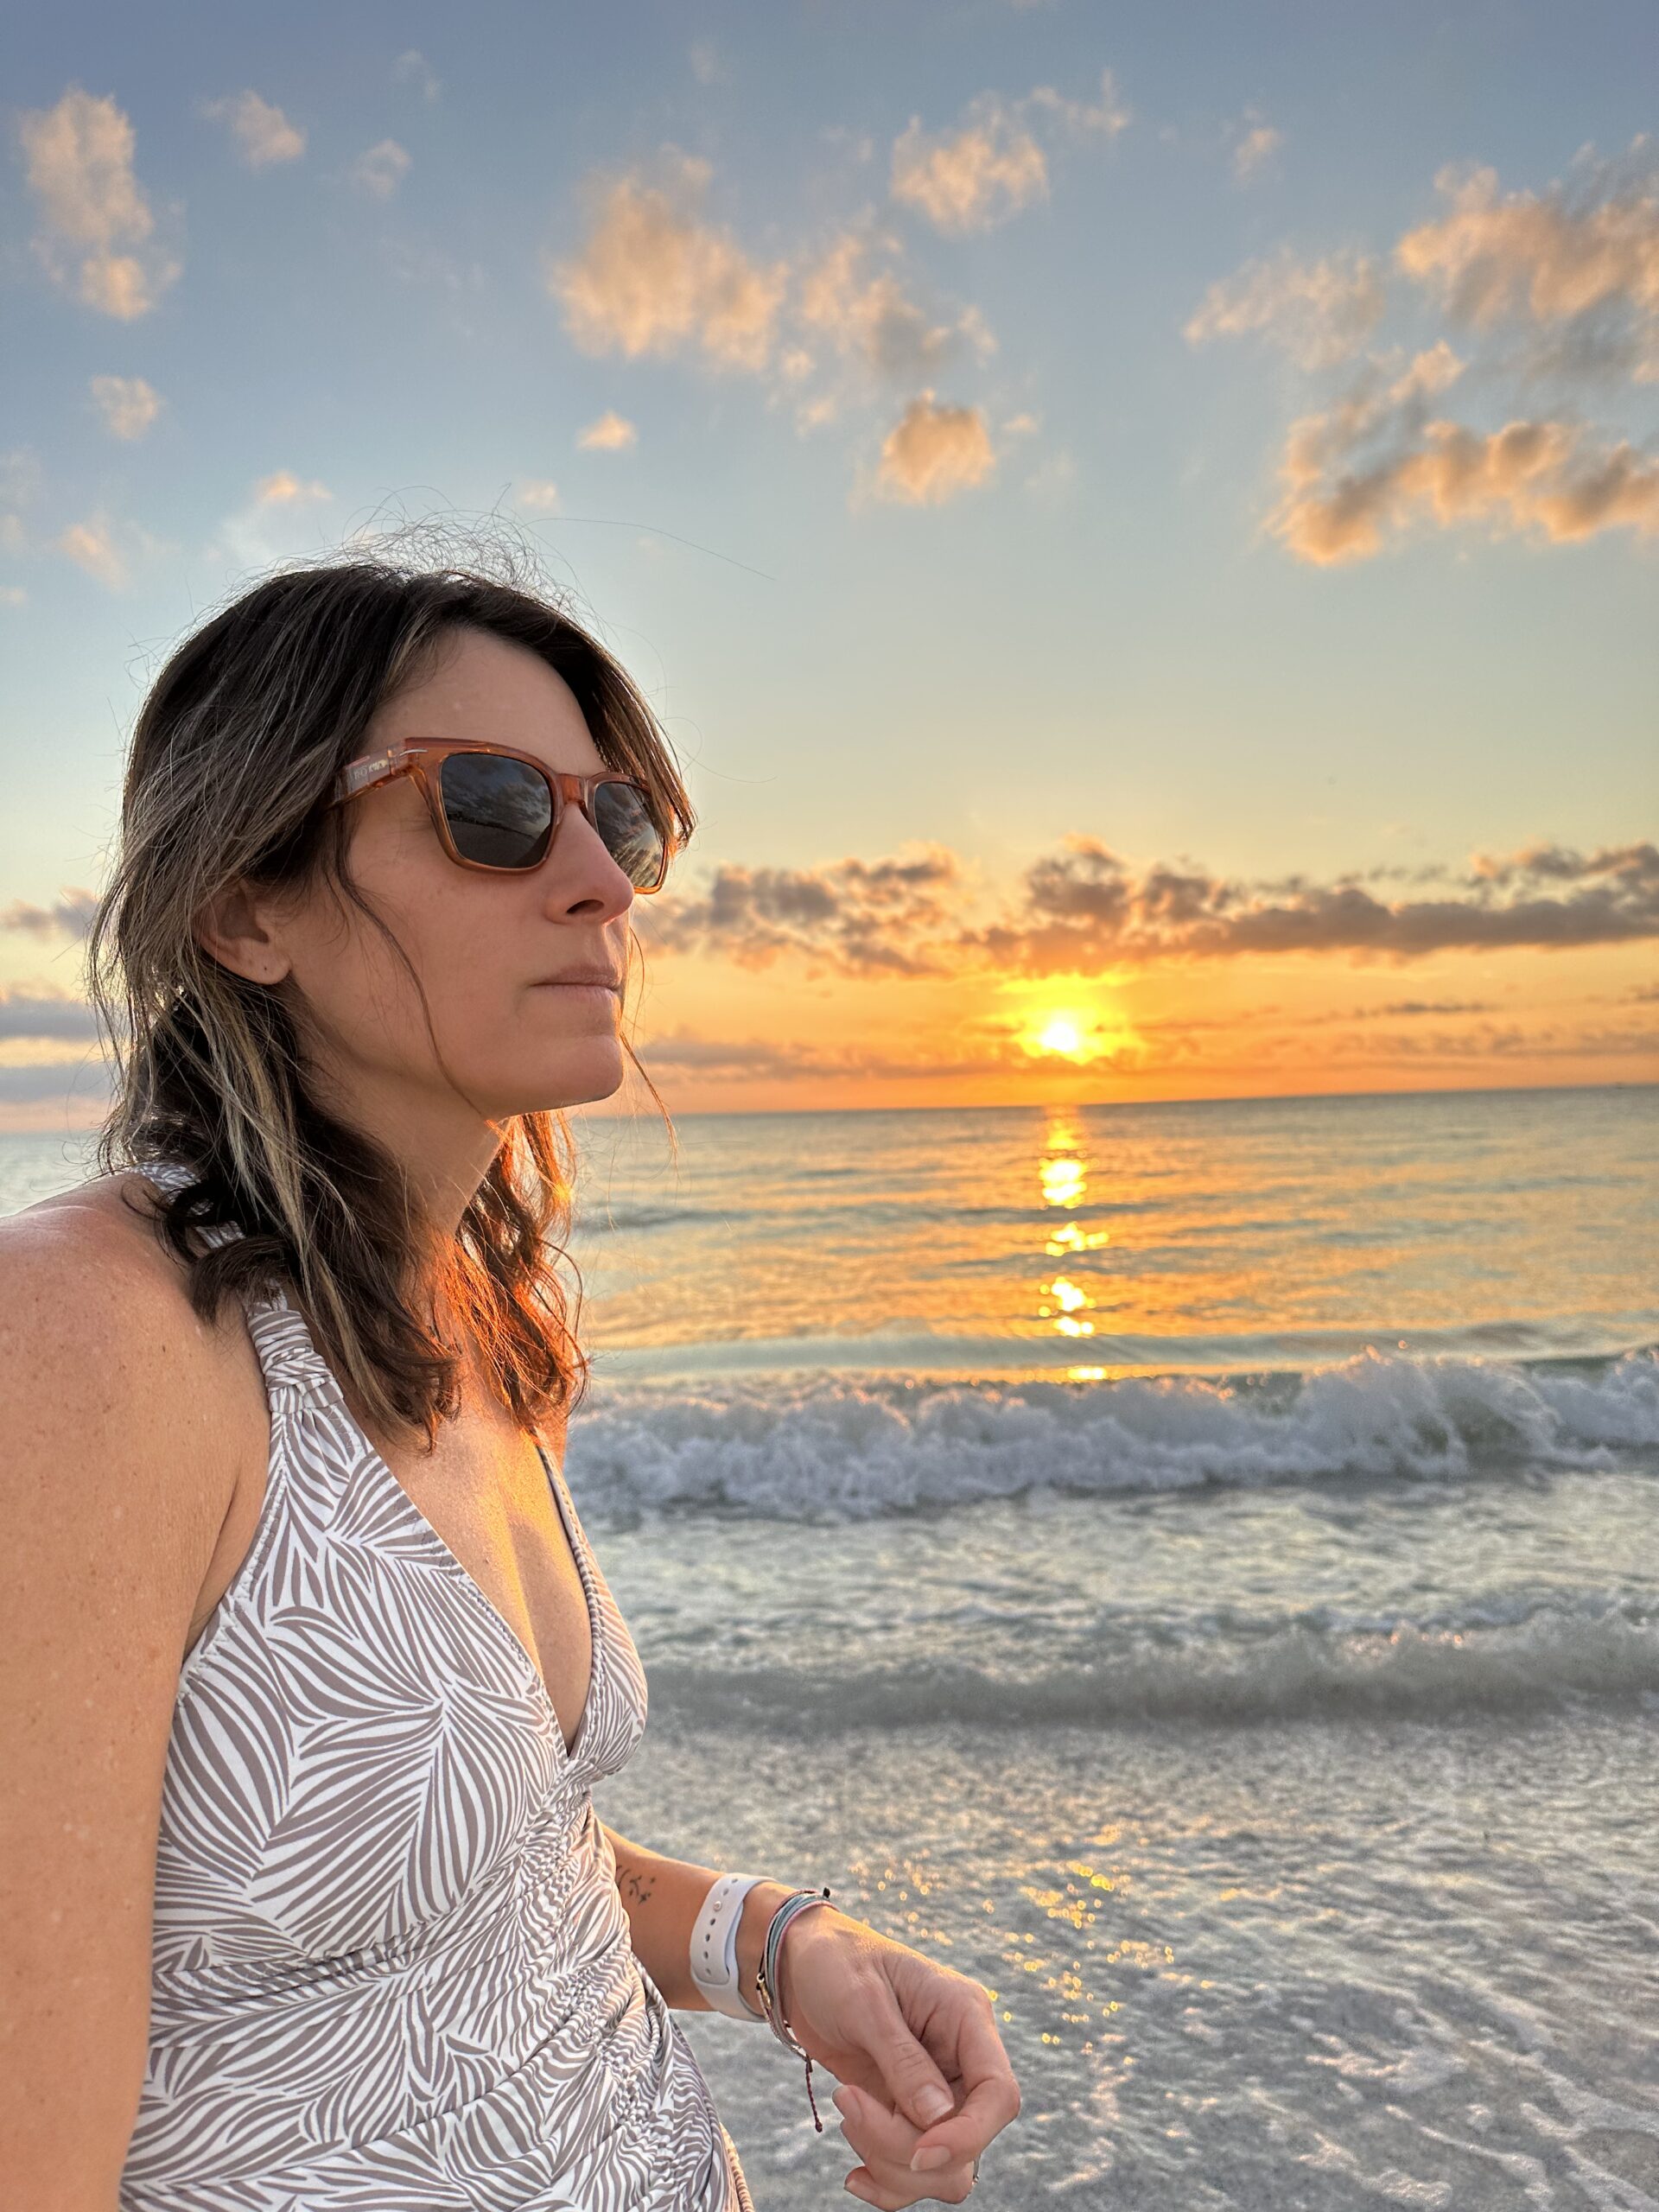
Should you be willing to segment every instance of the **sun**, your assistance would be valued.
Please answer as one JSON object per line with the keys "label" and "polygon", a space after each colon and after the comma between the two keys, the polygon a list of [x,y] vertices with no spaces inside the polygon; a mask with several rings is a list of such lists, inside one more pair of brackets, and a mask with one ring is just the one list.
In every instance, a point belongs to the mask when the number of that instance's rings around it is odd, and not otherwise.
{"label": "sun", "polygon": [[1108,1013],[1080,996],[1030,1009],[1016,1032],[1021,1049],[1030,1058],[1066,1061],[1080,1070],[1101,1061],[1116,1063],[1122,1053],[1137,1050],[1140,1040],[1115,1012]]}

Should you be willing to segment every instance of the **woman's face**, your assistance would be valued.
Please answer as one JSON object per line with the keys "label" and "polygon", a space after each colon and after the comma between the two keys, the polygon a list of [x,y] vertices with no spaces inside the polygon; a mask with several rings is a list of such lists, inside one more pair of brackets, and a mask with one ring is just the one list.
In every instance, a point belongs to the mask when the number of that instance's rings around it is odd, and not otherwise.
{"label": "woman's face", "polygon": [[[448,856],[416,783],[405,775],[348,800],[348,869],[355,887],[397,937],[424,987],[443,1067],[438,1065],[410,976],[366,917],[325,886],[311,889],[300,906],[278,912],[270,935],[287,968],[283,986],[315,1063],[341,1088],[346,1110],[405,1143],[454,1127],[468,1112],[443,1073],[489,1121],[605,1098],[619,1089],[626,1069],[618,1027],[633,887],[580,810],[567,805],[543,862],[525,873],[493,874],[460,867]],[[486,632],[458,630],[433,673],[380,709],[359,748],[365,754],[404,740],[463,737],[499,743],[534,755],[550,769],[592,774],[606,768],[570,687],[537,655]],[[576,989],[557,980],[575,969],[595,969],[616,979],[616,990]]]}

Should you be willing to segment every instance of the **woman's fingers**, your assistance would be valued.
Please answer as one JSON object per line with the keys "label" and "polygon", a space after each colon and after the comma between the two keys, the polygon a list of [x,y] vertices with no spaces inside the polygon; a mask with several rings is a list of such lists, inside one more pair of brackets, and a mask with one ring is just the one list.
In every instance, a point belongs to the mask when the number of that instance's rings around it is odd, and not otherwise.
{"label": "woman's fingers", "polygon": [[848,2177],[856,2194],[888,2212],[926,2199],[952,2202],[963,2202],[972,2186],[971,2163],[974,2153],[944,2155],[937,2164],[920,2171],[912,2169],[911,2158],[920,2135],[913,2125],[877,2099],[849,2085],[837,2091],[833,2101],[842,2114],[843,2133],[864,2163]]}
{"label": "woman's fingers", "polygon": [[882,1984],[867,2031],[867,2046],[881,2075],[883,2085],[901,2113],[921,2131],[954,2112],[957,2101],[938,2063],[910,2027],[896,1992]]}
{"label": "woman's fingers", "polygon": [[918,2141],[924,2153],[941,2145],[948,2147],[953,2158],[971,2161],[1020,2110],[1020,2093],[988,2005],[970,2007],[958,2024],[958,2063],[966,2093],[957,2111],[921,2131]]}

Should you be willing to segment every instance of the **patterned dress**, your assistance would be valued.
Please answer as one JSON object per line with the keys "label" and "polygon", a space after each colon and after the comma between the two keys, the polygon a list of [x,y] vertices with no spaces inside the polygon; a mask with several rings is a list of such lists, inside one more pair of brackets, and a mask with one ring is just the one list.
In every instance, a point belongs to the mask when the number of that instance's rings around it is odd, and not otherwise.
{"label": "patterned dress", "polygon": [[[638,1651],[589,1547],[562,1471],[541,1453],[587,1593],[594,1656],[588,1701],[571,1746],[526,1649],[370,1445],[296,1312],[280,1293],[247,1308],[271,1411],[268,1492],[247,1559],[181,1667],[165,1773],[156,1869],[148,2067],[118,2197],[127,2212],[753,2212],[736,2154],[689,2043],[632,1948],[612,1848],[592,1805],[591,1783],[622,1770],[644,1733],[647,1687]],[[183,1173],[162,1166],[147,1179],[175,1185]]]}

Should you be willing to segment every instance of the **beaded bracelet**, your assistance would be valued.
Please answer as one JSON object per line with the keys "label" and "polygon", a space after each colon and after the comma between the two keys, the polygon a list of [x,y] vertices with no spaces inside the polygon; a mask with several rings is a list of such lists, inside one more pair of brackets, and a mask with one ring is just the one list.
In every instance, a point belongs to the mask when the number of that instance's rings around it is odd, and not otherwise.
{"label": "beaded bracelet", "polygon": [[811,2084],[812,2060],[791,2032],[781,2008],[779,1961],[783,1936],[792,1921],[813,1907],[829,1902],[832,1892],[826,1885],[819,1893],[804,1890],[794,1893],[778,1907],[768,1926],[760,1963],[756,1974],[756,1988],[772,2031],[787,2050],[804,2061],[806,2083],[817,2131],[823,2133],[823,2123],[818,2114]]}

